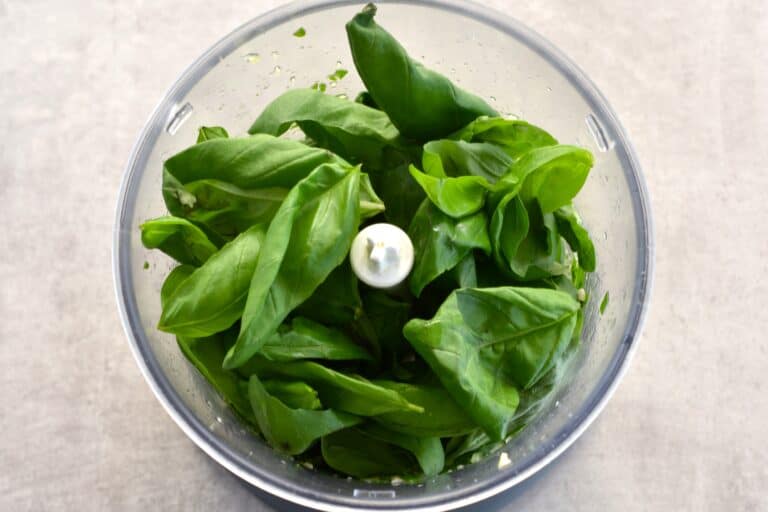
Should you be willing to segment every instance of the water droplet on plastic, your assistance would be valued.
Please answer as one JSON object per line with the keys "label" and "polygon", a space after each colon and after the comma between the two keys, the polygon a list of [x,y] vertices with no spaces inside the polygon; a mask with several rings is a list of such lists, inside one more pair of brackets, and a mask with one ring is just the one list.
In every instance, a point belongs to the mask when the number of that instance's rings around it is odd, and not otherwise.
{"label": "water droplet on plastic", "polygon": [[217,416],[216,419],[216,420],[218,423],[222,423],[223,421],[221,417]]}
{"label": "water droplet on plastic", "polygon": [[275,50],[271,52],[271,55],[273,59],[277,59],[279,56],[279,52]]}
{"label": "water droplet on plastic", "polygon": [[553,89],[549,86],[546,87],[547,92],[551,92],[552,90]]}
{"label": "water droplet on plastic", "polygon": [[280,66],[278,65],[276,65],[273,69],[272,73],[270,73],[274,76],[279,76],[282,70]]}
{"label": "water droplet on plastic", "polygon": [[329,85],[331,88],[335,88],[336,87],[336,83],[335,81],[331,81]]}
{"label": "water droplet on plastic", "polygon": [[258,63],[261,59],[261,58],[260,54],[256,53],[249,53],[244,56],[245,60],[250,63]]}
{"label": "water droplet on plastic", "polygon": [[342,66],[342,62],[341,60],[337,60],[336,63],[336,68],[340,68]]}
{"label": "water droplet on plastic", "polygon": [[296,78],[295,76],[291,76],[289,79],[289,87],[293,87],[295,84]]}
{"label": "water droplet on plastic", "polygon": [[340,93],[335,96],[341,99],[348,99],[348,95],[344,93]]}
{"label": "water droplet on plastic", "polygon": [[490,96],[491,101],[495,101],[494,102],[496,101],[496,97],[494,96]]}
{"label": "water droplet on plastic", "polygon": [[608,234],[607,232],[603,232],[603,239],[606,240],[608,239]]}

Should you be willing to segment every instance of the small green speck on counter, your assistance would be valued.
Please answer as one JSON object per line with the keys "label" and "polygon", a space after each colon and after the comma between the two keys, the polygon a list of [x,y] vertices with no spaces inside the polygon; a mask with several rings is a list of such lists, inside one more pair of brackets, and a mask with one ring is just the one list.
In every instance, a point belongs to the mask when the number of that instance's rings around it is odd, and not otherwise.
{"label": "small green speck on counter", "polygon": [[303,27],[299,27],[293,34],[293,36],[300,38],[304,37],[306,35],[306,31]]}
{"label": "small green speck on counter", "polygon": [[145,261],[143,264],[143,269],[149,269],[150,265],[148,261]]}

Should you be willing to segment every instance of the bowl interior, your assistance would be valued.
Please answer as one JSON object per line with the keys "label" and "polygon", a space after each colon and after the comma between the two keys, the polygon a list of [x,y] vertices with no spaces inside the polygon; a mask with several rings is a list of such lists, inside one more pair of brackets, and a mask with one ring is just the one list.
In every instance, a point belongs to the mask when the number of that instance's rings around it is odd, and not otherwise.
{"label": "bowl interior", "polygon": [[[142,248],[138,227],[144,220],[166,214],[161,195],[162,160],[193,143],[199,125],[223,125],[234,135],[243,134],[262,108],[286,89],[321,82],[328,84],[326,93],[353,96],[362,89],[347,46],[344,24],[362,5],[320,2],[292,5],[248,23],[214,46],[181,77],[157,108],[136,145],[125,178],[118,213],[115,254],[118,299],[131,344],[149,382],[174,419],[197,444],[217,460],[249,482],[292,501],[330,510],[352,507],[393,508],[463,505],[499,491],[531,475],[567,447],[596,415],[619,376],[636,337],[648,291],[651,248],[647,200],[633,153],[609,108],[586,78],[545,42],[515,22],[476,6],[451,1],[418,5],[402,3],[380,5],[377,21],[392,32],[416,58],[482,97],[506,115],[517,116],[547,129],[562,142],[585,146],[595,153],[595,167],[575,203],[596,243],[598,269],[588,281],[589,300],[581,349],[573,360],[567,386],[558,389],[543,412],[499,454],[418,485],[383,486],[338,478],[301,467],[276,453],[244,429],[206,382],[185,360],[172,337],[155,329],[160,314],[159,289],[173,263],[162,254]],[[326,77],[341,67],[350,73],[337,83]],[[599,303],[607,291],[611,299],[603,315],[599,313]],[[291,35],[301,26],[307,33],[302,39]]]}

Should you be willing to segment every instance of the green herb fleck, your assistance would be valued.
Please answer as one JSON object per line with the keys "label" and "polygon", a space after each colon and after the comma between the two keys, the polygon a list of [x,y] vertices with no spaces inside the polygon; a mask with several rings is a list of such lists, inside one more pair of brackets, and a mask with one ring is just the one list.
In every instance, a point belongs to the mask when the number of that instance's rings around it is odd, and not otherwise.
{"label": "green herb fleck", "polygon": [[302,27],[298,28],[293,34],[293,36],[300,38],[304,37],[306,34],[306,30]]}
{"label": "green herb fleck", "polygon": [[603,314],[609,302],[609,293],[607,290],[601,302],[599,309],[601,315]]}
{"label": "green herb fleck", "polygon": [[148,261],[145,261],[143,265],[143,269],[149,269],[150,265]]}
{"label": "green herb fleck", "polygon": [[310,88],[314,90],[318,90],[321,92],[325,92],[327,87],[325,83],[323,82],[315,82]]}
{"label": "green herb fleck", "polygon": [[327,78],[333,82],[343,79],[348,73],[348,71],[340,68],[335,71],[327,77]]}

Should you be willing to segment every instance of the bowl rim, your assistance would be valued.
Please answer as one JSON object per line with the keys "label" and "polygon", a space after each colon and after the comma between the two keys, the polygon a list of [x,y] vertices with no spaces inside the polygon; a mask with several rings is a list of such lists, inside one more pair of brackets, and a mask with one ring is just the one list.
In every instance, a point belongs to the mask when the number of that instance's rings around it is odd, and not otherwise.
{"label": "bowl rim", "polygon": [[500,471],[493,477],[476,485],[426,497],[379,502],[311,492],[300,486],[289,487],[284,481],[270,478],[266,472],[257,475],[247,462],[217,438],[191,413],[165,377],[151,349],[138,319],[133,293],[129,286],[132,272],[127,248],[130,243],[130,225],[134,206],[130,200],[140,178],[149,153],[147,147],[177,111],[179,103],[197,81],[224,57],[255,36],[291,19],[320,10],[362,4],[355,0],[298,0],[272,10],[248,21],[218,41],[190,65],[164,94],[133,145],[120,187],[116,212],[112,254],[113,277],[120,318],[134,357],[145,379],[165,410],[186,435],[209,456],[244,481],[289,502],[325,511],[382,510],[405,510],[431,511],[452,509],[473,504],[507,490],[529,478],[554,460],[576,441],[602,411],[624,374],[636,350],[648,308],[653,279],[654,251],[653,223],[648,190],[634,149],[616,115],[596,86],[571,60],[544,38],[518,21],[504,14],[476,3],[460,0],[380,0],[378,4],[400,4],[430,7],[469,17],[518,40],[552,64],[581,95],[604,125],[599,128],[613,141],[632,193],[632,204],[637,224],[639,253],[635,272],[636,278],[627,326],[623,338],[610,363],[583,407],[560,431],[553,446],[515,474]]}

